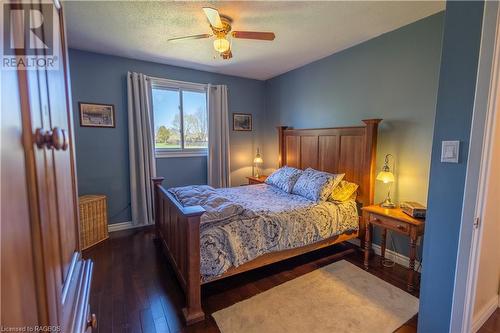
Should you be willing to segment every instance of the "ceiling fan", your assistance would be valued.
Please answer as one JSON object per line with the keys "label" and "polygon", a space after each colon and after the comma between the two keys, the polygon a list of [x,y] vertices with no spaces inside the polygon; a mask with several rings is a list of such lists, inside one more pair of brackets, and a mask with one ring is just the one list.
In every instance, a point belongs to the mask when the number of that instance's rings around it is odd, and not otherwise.
{"label": "ceiling fan", "polygon": [[213,33],[211,34],[203,34],[180,37],[168,39],[169,42],[197,39],[209,38],[213,36],[215,37],[213,44],[215,50],[218,52],[222,59],[228,59],[232,58],[231,44],[228,39],[228,33],[234,38],[249,39],[271,41],[275,39],[275,34],[272,32],[237,31],[231,31],[231,27],[232,19],[227,16],[219,14],[218,10],[210,7],[203,7],[203,10],[210,24],[210,27]]}

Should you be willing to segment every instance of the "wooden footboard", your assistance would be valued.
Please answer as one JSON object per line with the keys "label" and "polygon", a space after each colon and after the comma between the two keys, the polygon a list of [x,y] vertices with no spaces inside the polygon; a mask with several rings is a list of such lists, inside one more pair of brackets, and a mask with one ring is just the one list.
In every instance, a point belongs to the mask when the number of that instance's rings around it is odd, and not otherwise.
{"label": "wooden footboard", "polygon": [[184,291],[186,299],[186,307],[182,309],[183,315],[187,325],[190,325],[200,321],[204,320],[205,316],[201,306],[200,254],[200,217],[205,211],[201,206],[184,207],[167,191],[161,185],[164,179],[163,177],[157,177],[152,179],[154,186],[155,214],[155,225],[158,238],[161,242],[164,252],[171,264]]}

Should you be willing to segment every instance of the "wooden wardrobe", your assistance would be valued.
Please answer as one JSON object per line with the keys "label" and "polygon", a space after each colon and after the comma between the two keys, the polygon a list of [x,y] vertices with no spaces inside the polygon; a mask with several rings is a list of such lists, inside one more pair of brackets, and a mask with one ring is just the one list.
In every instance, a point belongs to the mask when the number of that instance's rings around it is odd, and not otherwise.
{"label": "wooden wardrobe", "polygon": [[[57,70],[41,68],[26,70],[2,69],[1,155],[1,326],[5,329],[13,327],[27,327],[27,331],[47,331],[77,333],[90,331],[92,326],[96,326],[96,318],[91,314],[88,302],[92,272],[92,262],[81,258],[78,243],[78,218],[73,129],[67,54],[62,8],[59,2],[43,6],[38,0],[28,3],[10,4],[10,9],[18,9],[18,13],[26,13],[33,9],[42,13],[44,18],[53,18],[52,29],[47,28],[51,22],[47,19],[42,27],[44,37],[52,32],[53,40],[53,51],[59,62]],[[11,36],[19,36],[26,32],[21,20],[11,20]],[[42,49],[36,51],[38,56],[48,51]],[[16,49],[16,54],[24,52]]]}

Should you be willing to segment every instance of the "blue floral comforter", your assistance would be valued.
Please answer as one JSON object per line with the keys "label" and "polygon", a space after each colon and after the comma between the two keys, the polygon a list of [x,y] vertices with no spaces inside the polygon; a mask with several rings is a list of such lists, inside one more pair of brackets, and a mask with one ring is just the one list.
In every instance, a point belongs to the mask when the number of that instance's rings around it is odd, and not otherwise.
{"label": "blue floral comforter", "polygon": [[261,184],[256,185],[216,189],[205,185],[173,188],[169,189],[184,206],[200,205],[207,211],[202,215],[200,228],[201,276],[203,281],[208,281],[221,275],[232,266],[236,267],[267,253],[305,246],[348,231],[358,230],[358,211],[354,200],[341,203],[325,202],[316,203],[298,195],[290,194],[270,185]]}

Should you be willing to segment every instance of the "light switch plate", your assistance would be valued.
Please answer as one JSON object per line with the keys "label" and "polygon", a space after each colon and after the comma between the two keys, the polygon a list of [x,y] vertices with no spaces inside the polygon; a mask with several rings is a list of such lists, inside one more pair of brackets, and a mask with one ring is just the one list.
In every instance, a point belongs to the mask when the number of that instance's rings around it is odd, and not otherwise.
{"label": "light switch plate", "polygon": [[442,141],[442,145],[441,162],[448,163],[458,163],[459,161],[459,149],[460,141]]}

